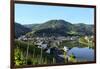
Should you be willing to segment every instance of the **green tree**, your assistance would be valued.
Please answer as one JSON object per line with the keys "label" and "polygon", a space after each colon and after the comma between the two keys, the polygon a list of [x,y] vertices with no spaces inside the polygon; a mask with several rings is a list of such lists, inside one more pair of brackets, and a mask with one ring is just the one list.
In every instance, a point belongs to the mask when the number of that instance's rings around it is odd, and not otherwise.
{"label": "green tree", "polygon": [[15,65],[19,65],[17,66],[25,64],[25,59],[23,53],[20,49],[16,48],[18,49],[15,49],[14,55]]}

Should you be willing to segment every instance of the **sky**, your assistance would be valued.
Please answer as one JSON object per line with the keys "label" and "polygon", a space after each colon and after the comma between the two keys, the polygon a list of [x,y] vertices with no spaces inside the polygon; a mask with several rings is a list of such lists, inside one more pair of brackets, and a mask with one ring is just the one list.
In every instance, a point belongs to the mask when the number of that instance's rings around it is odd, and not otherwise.
{"label": "sky", "polygon": [[32,5],[28,4],[15,4],[15,16],[14,14],[15,18],[15,22],[22,24],[22,25],[27,24],[40,24],[45,22],[49,20],[56,20],[54,19],[59,20],[59,19],[64,20],[70,22],[73,24],[78,23],[93,24],[94,24],[94,8],[89,8],[71,7],[57,6],[42,5],[37,5],[33,4],[35,5],[31,4]]}

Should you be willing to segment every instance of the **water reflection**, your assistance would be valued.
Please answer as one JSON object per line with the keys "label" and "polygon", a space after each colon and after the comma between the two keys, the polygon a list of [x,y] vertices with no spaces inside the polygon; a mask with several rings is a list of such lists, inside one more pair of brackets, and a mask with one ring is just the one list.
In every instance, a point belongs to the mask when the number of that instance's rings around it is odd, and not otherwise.
{"label": "water reflection", "polygon": [[74,55],[78,61],[94,61],[94,49],[86,47],[84,48],[73,47],[75,48],[73,48],[68,51],[68,55],[74,54]]}

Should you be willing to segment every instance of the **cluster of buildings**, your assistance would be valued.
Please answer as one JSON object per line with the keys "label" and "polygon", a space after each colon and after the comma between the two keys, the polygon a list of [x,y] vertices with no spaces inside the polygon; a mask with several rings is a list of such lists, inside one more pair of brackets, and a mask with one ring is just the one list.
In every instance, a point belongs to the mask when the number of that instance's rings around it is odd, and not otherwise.
{"label": "cluster of buildings", "polygon": [[51,37],[41,37],[27,38],[25,35],[20,37],[19,36],[18,40],[27,41],[32,41],[34,44],[35,45],[39,48],[43,48],[44,49],[48,47],[49,47],[53,46],[51,47],[55,46],[55,47],[60,45],[62,42],[63,41],[68,40],[72,41],[77,39],[78,37],[79,36],[75,36],[69,37],[71,36],[66,37],[62,36],[58,37],[53,36]]}
{"label": "cluster of buildings", "polygon": [[[56,36],[48,37],[39,37],[27,38],[25,35],[20,37],[19,36],[18,40],[27,41],[32,41],[34,44],[35,45],[40,48],[44,48],[42,49],[49,47],[54,46],[58,46],[63,42],[61,41],[66,41],[66,40],[70,41],[74,41],[80,38],[78,37],[80,36],[71,36],[63,37],[65,36],[54,37]],[[83,38],[87,39],[89,37],[86,36]],[[90,37],[93,38],[93,36]]]}
{"label": "cluster of buildings", "polygon": [[[70,41],[74,41],[80,38],[78,37],[80,36],[71,36],[63,37],[65,36],[55,37],[56,36],[48,37],[41,37],[27,38],[26,36],[22,36],[18,38],[18,40],[27,41],[32,41],[33,42],[36,47],[37,45],[37,47],[42,49],[45,50],[46,53],[51,54],[52,51],[55,55],[55,58],[59,60],[62,59],[64,60],[65,56],[63,53],[64,52],[66,52],[67,53],[69,49],[67,46],[63,46],[63,48],[61,49],[57,47],[62,43],[62,42],[67,40]],[[70,59],[70,56],[68,55],[66,55],[66,59],[67,57],[69,62]],[[86,36],[83,38],[88,39],[88,37]],[[93,38],[93,36],[90,37]]]}

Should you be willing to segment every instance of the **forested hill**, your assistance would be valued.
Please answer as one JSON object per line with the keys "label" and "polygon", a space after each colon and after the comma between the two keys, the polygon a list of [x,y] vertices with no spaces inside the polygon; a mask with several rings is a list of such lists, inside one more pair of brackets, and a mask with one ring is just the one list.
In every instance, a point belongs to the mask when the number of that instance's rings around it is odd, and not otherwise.
{"label": "forested hill", "polygon": [[21,36],[21,35],[25,35],[26,33],[31,32],[31,29],[28,28],[18,23],[15,23],[15,38],[17,38]]}
{"label": "forested hill", "polygon": [[[95,25],[88,25],[84,23],[80,23],[74,24],[70,22],[63,20],[49,20],[49,21],[39,24],[28,24],[23,26],[18,24],[19,25],[16,25],[15,29],[16,27],[16,35],[18,36],[17,33],[21,33],[26,34],[25,33],[30,32],[30,28],[32,31],[33,36],[41,36],[39,37],[46,36],[60,36],[75,35],[93,35],[94,33],[94,29],[93,31],[94,27],[93,26]],[[24,32],[22,31],[27,31],[24,33],[23,33]],[[19,32],[17,32],[18,31],[19,29]]]}

